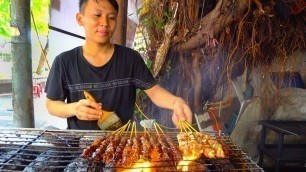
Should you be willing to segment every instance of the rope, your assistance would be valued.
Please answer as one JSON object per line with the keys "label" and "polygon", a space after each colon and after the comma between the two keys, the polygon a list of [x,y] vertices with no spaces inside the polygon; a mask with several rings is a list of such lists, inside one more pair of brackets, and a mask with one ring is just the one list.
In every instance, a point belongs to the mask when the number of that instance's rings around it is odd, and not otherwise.
{"label": "rope", "polygon": [[51,69],[49,64],[44,50],[42,46],[42,44],[39,37],[37,28],[34,17],[32,10],[31,13],[32,19],[34,26],[35,31],[40,47],[40,48],[44,58],[49,70]]}

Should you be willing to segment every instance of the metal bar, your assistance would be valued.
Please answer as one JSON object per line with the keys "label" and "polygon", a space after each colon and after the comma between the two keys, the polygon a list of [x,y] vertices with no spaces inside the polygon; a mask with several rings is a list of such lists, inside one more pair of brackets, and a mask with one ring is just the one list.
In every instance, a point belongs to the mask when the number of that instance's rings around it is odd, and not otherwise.
{"label": "metal bar", "polygon": [[69,32],[65,30],[60,29],[56,27],[49,25],[49,29],[52,30],[65,34],[71,36],[82,39],[86,40],[85,39],[85,37],[75,34],[71,32]]}
{"label": "metal bar", "polygon": [[[26,144],[16,151],[16,153],[18,153],[23,149],[27,147],[29,145],[33,143],[33,141],[37,140],[44,132],[43,130],[42,133],[35,138],[31,141]],[[15,156],[17,155],[15,154],[11,155],[9,158],[5,158],[7,159],[2,162],[5,163],[9,161],[9,160]]]}
{"label": "metal bar", "polygon": [[[19,168],[27,167],[40,169],[47,168],[55,170],[62,170],[67,167],[71,169],[83,168],[90,168],[95,166],[86,164],[78,166],[77,164],[72,164],[75,166],[70,168],[69,163],[79,162],[78,159],[84,148],[92,144],[93,141],[102,136],[109,133],[104,131],[81,131],[77,130],[73,131],[67,130],[43,130],[45,131],[34,129],[14,129],[10,130],[4,130],[0,131],[0,139],[3,134],[5,138],[0,140],[0,152],[13,151],[17,152],[12,155],[8,153],[10,161],[6,158],[4,163],[0,163],[0,165],[5,167],[16,166]],[[225,159],[224,163],[227,161],[233,166],[235,171],[264,171],[255,163],[234,143],[231,140],[228,136],[222,133],[208,132],[212,137],[214,139],[218,141],[223,145],[227,146],[229,159]],[[223,162],[223,160],[206,158],[195,162],[209,168],[213,169],[217,168],[221,168],[222,164],[217,164]],[[177,140],[176,136],[178,132],[165,133],[174,140]],[[101,169],[118,169],[118,167],[106,167],[100,164]],[[67,143],[72,144],[78,144],[78,147],[69,147]],[[45,161],[50,163],[49,165],[41,164]],[[18,165],[14,162],[20,162],[25,164]],[[161,166],[159,167],[154,167],[160,169],[165,168],[165,166]],[[176,169],[178,162],[174,163],[175,170]],[[32,165],[36,163],[40,164],[41,166]],[[13,144],[10,143],[9,139],[13,140]],[[41,156],[42,161],[38,160]],[[76,142],[72,139],[78,140]],[[130,169],[136,169],[131,167]],[[18,147],[22,146],[22,148]],[[214,166],[218,165],[218,167]]]}

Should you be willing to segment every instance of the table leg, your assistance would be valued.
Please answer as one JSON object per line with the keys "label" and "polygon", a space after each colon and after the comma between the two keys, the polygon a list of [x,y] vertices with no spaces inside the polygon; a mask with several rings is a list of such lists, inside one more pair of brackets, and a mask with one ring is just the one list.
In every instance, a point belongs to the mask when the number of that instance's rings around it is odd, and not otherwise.
{"label": "table leg", "polygon": [[282,158],[282,153],[283,149],[282,151],[284,139],[284,135],[281,131],[279,134],[278,150],[278,157],[276,161],[276,165],[275,170],[277,172],[279,172],[280,168],[280,161]]}
{"label": "table leg", "polygon": [[[263,148],[265,144],[266,131],[266,127],[264,126],[262,126],[261,137],[260,147]],[[259,150],[259,160],[258,164],[261,168],[263,164],[263,152],[260,148]]]}

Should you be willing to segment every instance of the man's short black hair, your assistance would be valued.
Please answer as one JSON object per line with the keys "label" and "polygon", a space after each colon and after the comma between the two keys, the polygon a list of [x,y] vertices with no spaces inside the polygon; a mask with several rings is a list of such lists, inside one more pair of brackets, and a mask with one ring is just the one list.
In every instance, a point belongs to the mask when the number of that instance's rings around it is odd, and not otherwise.
{"label": "man's short black hair", "polygon": [[[88,1],[89,0],[79,0],[79,11],[82,12],[83,10],[83,9]],[[116,0],[108,0],[110,3],[118,13],[119,10],[119,6]],[[98,3],[99,0],[94,0]]]}

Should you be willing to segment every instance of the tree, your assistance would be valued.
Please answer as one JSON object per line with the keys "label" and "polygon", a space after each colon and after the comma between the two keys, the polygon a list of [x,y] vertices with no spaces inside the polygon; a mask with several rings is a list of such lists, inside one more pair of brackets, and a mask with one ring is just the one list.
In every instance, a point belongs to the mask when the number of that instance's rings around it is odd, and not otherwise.
{"label": "tree", "polygon": [[[304,23],[306,16],[305,10],[299,10],[298,13],[288,13],[291,5],[289,1],[261,0],[192,0],[188,1],[182,0],[176,0],[179,4],[176,17],[172,19],[173,13],[173,0],[156,0],[148,2],[141,8],[145,10],[140,18],[142,26],[147,30],[149,43],[147,49],[147,55],[154,65],[162,65],[160,70],[156,75],[163,85],[172,92],[183,97],[191,105],[194,112],[199,113],[206,101],[209,101],[211,106],[219,106],[220,103],[225,106],[231,103],[231,81],[244,72],[246,68],[252,69],[260,66],[264,69],[263,73],[268,73],[272,65],[276,60],[279,70],[283,67],[288,56],[294,56],[295,51],[306,51],[305,36],[304,32],[306,28]],[[176,23],[175,29],[169,39],[169,34],[166,33],[166,28],[174,19]],[[221,87],[229,91],[229,95],[225,96],[220,93]],[[165,58],[162,63],[158,63],[160,58]],[[168,70],[169,66],[169,61],[172,69]],[[170,48],[165,47],[168,43]],[[223,100],[224,96],[228,98]]]}
{"label": "tree", "polygon": [[[49,8],[50,0],[32,0],[31,3],[31,11],[33,12],[35,21],[36,23],[38,33],[43,35],[47,35],[49,30],[48,28],[49,16]],[[10,38],[11,36],[10,17],[10,0],[0,0],[0,10],[1,8],[0,15],[0,36]],[[32,23],[31,22],[33,30],[34,29],[33,22]]]}
{"label": "tree", "polygon": [[[35,25],[34,24],[33,19],[32,17],[31,27],[33,31],[31,32],[35,33],[36,32],[40,35],[48,35],[49,29],[48,30],[49,16],[49,8],[50,0],[31,0],[31,11],[34,17]],[[1,8],[0,15],[0,37],[11,38],[10,15],[10,0],[0,0],[0,10]],[[41,54],[38,66],[36,70],[36,74],[40,74],[44,65],[45,59],[45,55],[47,54],[48,50],[48,40],[46,44],[47,45],[45,45]]]}

